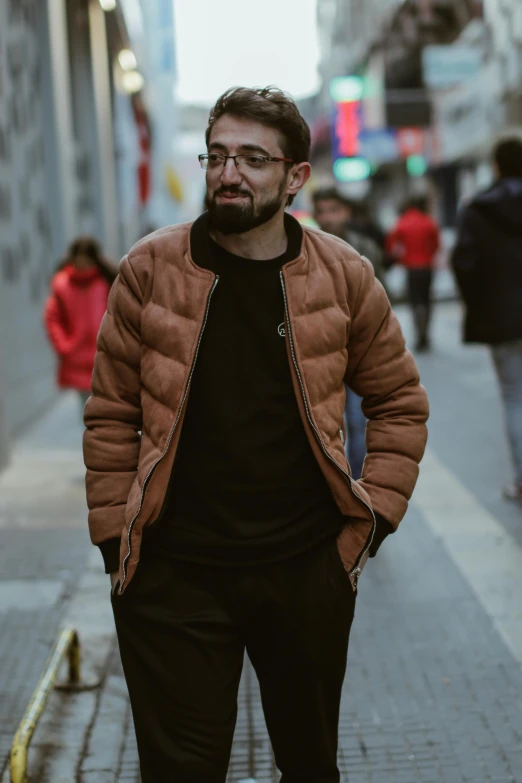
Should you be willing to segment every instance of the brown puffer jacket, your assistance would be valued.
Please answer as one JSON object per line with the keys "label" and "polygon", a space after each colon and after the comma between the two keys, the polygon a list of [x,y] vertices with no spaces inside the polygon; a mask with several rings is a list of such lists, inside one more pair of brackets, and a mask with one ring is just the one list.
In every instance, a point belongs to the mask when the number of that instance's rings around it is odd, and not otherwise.
{"label": "brown puffer jacket", "polygon": [[[412,355],[406,350],[402,332],[381,285],[375,279],[372,265],[342,241],[314,229],[304,228],[300,256],[282,267],[281,278],[286,310],[286,343],[297,401],[309,442],[347,524],[339,537],[339,549],[354,588],[367,558],[376,527],[374,510],[396,527],[404,515],[415,484],[426,441],[427,399]],[[162,507],[183,423],[192,373],[213,292],[219,281],[212,272],[196,266],[191,254],[191,223],[161,229],[140,241],[122,261],[100,330],[92,384],[93,393],[86,405],[84,447],[91,540],[98,546],[118,538],[120,555],[120,593],[126,589],[137,567],[143,531],[157,519]],[[367,419],[367,454],[361,481],[351,480],[343,446],[343,417],[345,393],[343,380],[362,398]]]}

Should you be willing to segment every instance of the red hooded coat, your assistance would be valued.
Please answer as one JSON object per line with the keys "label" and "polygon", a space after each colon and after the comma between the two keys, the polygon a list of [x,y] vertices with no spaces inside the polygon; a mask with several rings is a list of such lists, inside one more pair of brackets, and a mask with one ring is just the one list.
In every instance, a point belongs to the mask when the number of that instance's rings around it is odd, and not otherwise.
{"label": "red hooded coat", "polygon": [[434,220],[428,215],[418,209],[410,208],[400,218],[394,228],[387,237],[387,249],[390,254],[396,257],[399,262],[408,269],[432,268],[435,256],[440,244],[439,230]]}
{"label": "red hooded coat", "polygon": [[57,382],[60,388],[71,388],[81,391],[90,391],[97,336],[102,318],[106,310],[110,285],[97,267],[85,270],[77,270],[71,263],[54,275],[51,284],[51,292],[45,307],[45,325],[51,342],[59,358]]}

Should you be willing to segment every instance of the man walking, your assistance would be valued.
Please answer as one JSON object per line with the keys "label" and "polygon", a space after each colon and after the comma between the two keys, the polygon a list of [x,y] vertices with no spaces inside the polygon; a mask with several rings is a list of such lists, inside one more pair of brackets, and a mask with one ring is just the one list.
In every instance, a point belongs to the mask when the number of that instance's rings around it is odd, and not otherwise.
{"label": "man walking", "polygon": [[[85,455],[91,538],[101,548],[113,587],[112,601],[121,655],[133,709],[143,783],[225,783],[237,711],[237,694],[245,648],[259,679],[268,730],[283,783],[334,783],[340,780],[336,757],[340,698],[359,577],[366,561],[401,520],[414,486],[426,439],[427,399],[383,288],[375,281],[372,266],[340,240],[301,226],[284,211],[309,177],[310,132],[293,101],[279,90],[235,88],[222,95],[211,112],[200,166],[206,171],[207,211],[195,223],[165,228],[140,241],[122,261],[99,337],[92,396],[86,405]],[[343,449],[344,381],[362,397],[368,423],[368,454],[361,482],[352,480]]]}
{"label": "man walking", "polygon": [[387,239],[387,250],[407,271],[407,291],[408,301],[411,308],[416,336],[415,350],[421,352],[428,351],[430,347],[429,329],[431,318],[431,289],[435,256],[440,244],[439,229],[432,217],[428,215],[428,204],[426,196],[415,196],[410,199],[405,209]]}
{"label": "man walking", "polygon": [[386,278],[386,270],[384,262],[384,253],[379,243],[364,230],[362,224],[358,224],[354,219],[355,204],[343,196],[333,187],[317,189],[312,195],[313,207],[313,216],[320,228],[324,231],[342,239],[352,246],[357,252],[370,260],[374,268],[376,278],[385,286]]}
{"label": "man walking", "polygon": [[464,325],[464,342],[490,344],[505,410],[506,427],[514,466],[515,479],[504,487],[504,497],[522,503],[522,141],[516,137],[500,141],[493,152],[496,180],[492,187],[476,196],[463,210],[460,217],[457,239],[451,261],[466,309]]}
{"label": "man walking", "polygon": [[[376,278],[385,286],[385,270],[383,262],[383,253],[376,241],[351,227],[353,212],[351,203],[334,188],[322,188],[312,194],[314,219],[322,230],[347,242],[359,253],[372,262]],[[345,445],[353,479],[361,478],[366,451],[366,417],[362,411],[360,397],[347,387],[344,419],[346,424],[347,436]]]}

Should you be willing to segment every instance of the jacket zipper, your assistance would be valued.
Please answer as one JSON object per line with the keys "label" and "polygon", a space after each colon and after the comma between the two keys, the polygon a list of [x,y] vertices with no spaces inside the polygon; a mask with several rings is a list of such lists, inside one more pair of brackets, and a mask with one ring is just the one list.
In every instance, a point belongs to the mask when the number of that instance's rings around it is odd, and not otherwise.
{"label": "jacket zipper", "polygon": [[219,281],[219,276],[216,275],[213,285],[208,296],[203,323],[200,332],[184,395],[182,399],[178,413],[169,435],[164,451],[155,463],[151,467],[143,483],[139,505],[137,510],[129,526],[128,533],[128,551],[123,561],[123,578],[117,590],[121,596],[127,577],[127,562],[131,552],[131,535],[134,524],[141,510],[143,503],[145,490],[152,475],[157,466],[169,450],[170,444],[183,410],[188,394],[193,373],[198,355],[203,334],[207,322],[211,299],[215,289]]}
{"label": "jacket zipper", "polygon": [[290,346],[293,362],[299,382],[306,413],[309,423],[324,454],[329,459],[348,482],[352,492],[359,501],[367,508],[371,515],[373,521],[371,533],[364,548],[357,559],[353,569],[347,573],[351,578],[354,591],[356,590],[359,577],[360,577],[364,563],[364,559],[370,548],[375,534],[376,526],[376,519],[373,510],[357,492],[354,488],[352,478],[347,471],[344,470],[329,453],[325,446],[320,434],[315,425],[311,416],[300,371],[298,365],[295,353],[286,292],[284,277],[281,269],[280,274]]}

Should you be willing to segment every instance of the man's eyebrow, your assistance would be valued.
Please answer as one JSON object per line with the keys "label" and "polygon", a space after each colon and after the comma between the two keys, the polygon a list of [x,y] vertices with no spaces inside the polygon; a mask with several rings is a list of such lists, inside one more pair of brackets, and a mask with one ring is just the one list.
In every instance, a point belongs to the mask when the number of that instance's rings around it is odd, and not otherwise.
{"label": "man's eyebrow", "polygon": [[226,146],[220,143],[216,142],[213,142],[209,144],[208,148],[210,149],[212,148],[222,150],[226,153],[227,149]]}
{"label": "man's eyebrow", "polygon": [[[264,148],[258,145],[250,144],[241,144],[238,149],[248,152],[257,152],[269,157],[272,155]],[[219,142],[213,142],[209,145],[209,149],[221,150],[225,152],[227,151],[227,147]]]}
{"label": "man's eyebrow", "polygon": [[251,152],[258,152],[265,155],[269,157],[271,156],[269,152],[261,146],[252,144],[242,144],[239,149],[245,150]]}

